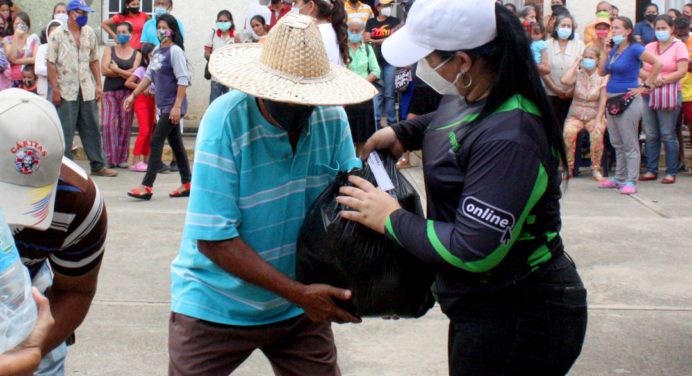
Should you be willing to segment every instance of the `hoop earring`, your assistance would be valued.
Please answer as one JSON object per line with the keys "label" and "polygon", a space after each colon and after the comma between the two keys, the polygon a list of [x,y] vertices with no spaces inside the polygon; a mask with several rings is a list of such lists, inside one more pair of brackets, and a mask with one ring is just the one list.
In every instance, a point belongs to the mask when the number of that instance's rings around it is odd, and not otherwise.
{"label": "hoop earring", "polygon": [[464,82],[464,77],[466,77],[467,73],[468,72],[462,71],[461,70],[461,75],[460,79],[462,86],[463,89],[467,89],[470,88],[473,83],[472,75],[468,74],[469,81],[466,85]]}

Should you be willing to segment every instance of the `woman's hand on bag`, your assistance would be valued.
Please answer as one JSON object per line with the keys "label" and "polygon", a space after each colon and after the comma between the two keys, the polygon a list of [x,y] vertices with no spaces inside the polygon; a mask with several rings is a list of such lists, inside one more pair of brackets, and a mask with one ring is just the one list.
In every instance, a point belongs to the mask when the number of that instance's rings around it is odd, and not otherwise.
{"label": "woman's hand on bag", "polygon": [[647,89],[643,87],[639,87],[639,88],[630,89],[629,93],[636,96],[637,95],[641,95],[647,93],[648,93],[648,89]]}
{"label": "woman's hand on bag", "polygon": [[354,210],[341,211],[342,218],[356,222],[384,235],[386,221],[392,213],[401,208],[397,200],[385,192],[380,190],[366,180],[353,175],[349,177],[349,181],[355,187],[344,186],[340,188],[340,192],[343,196],[336,197],[337,202]]}
{"label": "woman's hand on bag", "polygon": [[389,150],[397,159],[402,155],[404,151],[403,147],[395,133],[391,127],[387,127],[378,131],[372,136],[368,140],[364,146],[360,157],[363,161],[367,160],[371,152],[378,150]]}

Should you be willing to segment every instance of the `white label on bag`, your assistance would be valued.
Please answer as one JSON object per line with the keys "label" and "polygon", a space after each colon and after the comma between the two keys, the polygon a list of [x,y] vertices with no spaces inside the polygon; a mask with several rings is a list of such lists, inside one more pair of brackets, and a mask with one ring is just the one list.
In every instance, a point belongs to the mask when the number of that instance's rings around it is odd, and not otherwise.
{"label": "white label on bag", "polygon": [[386,192],[394,189],[395,188],[389,176],[386,171],[380,158],[378,153],[372,152],[369,156],[367,162],[370,168],[374,175],[379,189]]}

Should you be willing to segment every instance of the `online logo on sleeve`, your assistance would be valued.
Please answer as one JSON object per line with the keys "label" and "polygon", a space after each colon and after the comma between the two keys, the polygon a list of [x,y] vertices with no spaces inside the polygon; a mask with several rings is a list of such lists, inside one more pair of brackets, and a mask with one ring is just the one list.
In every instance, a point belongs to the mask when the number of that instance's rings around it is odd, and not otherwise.
{"label": "online logo on sleeve", "polygon": [[515,223],[515,217],[510,213],[486,203],[473,197],[468,197],[463,200],[462,208],[464,215],[485,226],[502,233],[501,243],[506,245],[512,240],[512,229]]}

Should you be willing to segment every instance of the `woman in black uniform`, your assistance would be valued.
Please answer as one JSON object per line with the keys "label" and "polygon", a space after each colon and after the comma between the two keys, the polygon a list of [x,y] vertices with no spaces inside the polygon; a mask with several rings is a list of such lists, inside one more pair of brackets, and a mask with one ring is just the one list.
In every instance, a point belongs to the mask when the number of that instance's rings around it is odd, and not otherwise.
{"label": "woman in black uniform", "polygon": [[417,74],[445,97],[436,112],[380,130],[366,144],[363,158],[373,149],[388,149],[398,156],[405,150],[422,150],[428,207],[428,220],[401,209],[395,200],[363,179],[350,177],[353,187],[344,187],[339,202],[353,209],[342,212],[344,218],[358,222],[384,234],[424,262],[439,270],[434,288],[440,307],[450,319],[448,354],[450,375],[562,375],[568,372],[581,351],[587,322],[586,292],[573,262],[565,252],[559,233],[561,225],[559,206],[561,177],[558,169],[566,160],[560,127],[552,111],[530,53],[529,42],[518,20],[501,5],[489,0],[416,0],[406,25],[383,45],[384,56],[394,65],[408,65],[419,60]]}

